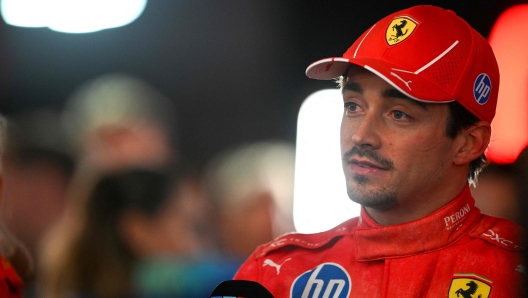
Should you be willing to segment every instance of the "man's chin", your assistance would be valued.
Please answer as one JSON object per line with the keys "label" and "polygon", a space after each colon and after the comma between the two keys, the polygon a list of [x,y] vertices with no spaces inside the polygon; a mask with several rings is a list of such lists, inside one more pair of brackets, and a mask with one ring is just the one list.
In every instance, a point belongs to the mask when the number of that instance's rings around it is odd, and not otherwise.
{"label": "man's chin", "polygon": [[387,190],[368,190],[364,185],[359,187],[348,187],[347,190],[348,195],[351,200],[363,206],[372,208],[380,210],[389,210],[397,205],[397,201],[396,196],[394,193]]}

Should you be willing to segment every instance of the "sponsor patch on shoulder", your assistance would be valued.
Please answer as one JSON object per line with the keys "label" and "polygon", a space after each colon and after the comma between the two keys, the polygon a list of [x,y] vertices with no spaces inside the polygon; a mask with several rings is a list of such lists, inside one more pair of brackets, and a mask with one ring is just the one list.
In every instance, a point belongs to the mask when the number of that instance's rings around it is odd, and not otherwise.
{"label": "sponsor patch on shoulder", "polygon": [[521,244],[509,239],[508,237],[504,237],[496,231],[492,229],[488,229],[486,232],[482,233],[481,238],[483,238],[489,242],[490,242],[499,246],[512,250],[520,251],[524,249]]}

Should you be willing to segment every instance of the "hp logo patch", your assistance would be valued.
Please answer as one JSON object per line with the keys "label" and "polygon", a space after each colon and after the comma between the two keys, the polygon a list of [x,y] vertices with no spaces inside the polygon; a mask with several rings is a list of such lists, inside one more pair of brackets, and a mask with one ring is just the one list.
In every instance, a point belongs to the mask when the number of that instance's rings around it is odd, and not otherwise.
{"label": "hp logo patch", "polygon": [[491,80],[487,74],[483,73],[481,73],[476,79],[474,85],[474,96],[477,102],[481,105],[485,104],[488,100],[491,93],[491,87],[492,89]]}
{"label": "hp logo patch", "polygon": [[306,272],[297,277],[292,286],[291,291],[291,297],[300,298],[345,298],[349,296],[352,285],[350,278],[346,270],[338,264],[332,263],[324,263],[319,265],[314,269]]}

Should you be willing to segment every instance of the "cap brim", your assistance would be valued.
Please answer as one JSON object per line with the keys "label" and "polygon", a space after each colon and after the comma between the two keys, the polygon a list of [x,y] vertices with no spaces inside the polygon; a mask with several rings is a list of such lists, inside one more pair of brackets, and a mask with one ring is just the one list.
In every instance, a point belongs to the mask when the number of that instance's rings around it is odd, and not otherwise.
{"label": "cap brim", "polygon": [[322,80],[328,80],[337,78],[345,74],[350,65],[356,65],[365,68],[379,77],[410,98],[418,101],[425,102],[445,103],[455,101],[452,95],[448,94],[440,88],[420,76],[416,75],[412,70],[408,70],[402,69],[396,65],[393,65],[389,62],[371,58],[358,58],[352,59],[341,57],[333,57],[319,60],[309,65],[306,71],[306,75],[310,78]]}
{"label": "cap brim", "polygon": [[340,76],[344,75],[350,65],[348,58],[340,57],[332,57],[319,60],[315,62],[308,66],[306,70],[306,74],[309,78],[323,80],[327,80],[334,79]]}

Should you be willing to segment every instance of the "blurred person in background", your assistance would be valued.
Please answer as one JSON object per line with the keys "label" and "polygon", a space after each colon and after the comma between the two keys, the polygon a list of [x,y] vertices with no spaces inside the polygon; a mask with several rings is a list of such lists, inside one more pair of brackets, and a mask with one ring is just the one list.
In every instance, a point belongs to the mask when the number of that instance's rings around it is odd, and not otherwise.
{"label": "blurred person in background", "polygon": [[[65,198],[66,190],[75,167],[73,157],[68,149],[64,134],[61,129],[58,113],[50,110],[37,110],[10,117],[7,133],[8,139],[2,162],[4,174],[2,192],[3,200],[2,217],[7,227],[14,235],[18,239],[26,245],[37,266],[40,253],[40,242],[43,236],[62,214],[66,203]],[[34,288],[34,275],[25,277],[24,297],[35,297]]]}
{"label": "blurred person in background", "polygon": [[[85,171],[101,172],[136,167],[153,167],[172,165],[182,162],[178,150],[178,134],[177,111],[172,101],[143,80],[121,73],[111,73],[96,78],[85,83],[72,93],[65,104],[62,119],[62,123],[68,134],[71,146],[75,152],[78,164]],[[196,178],[188,186],[194,190],[194,200],[188,200],[187,208],[190,219],[194,223],[196,230],[201,232],[202,242],[211,242],[209,233],[206,228],[208,217],[208,205],[201,193],[201,186]]]}
{"label": "blurred person in background", "polygon": [[260,142],[251,144],[240,146],[222,153],[210,162],[205,171],[205,183],[208,195],[214,203],[218,221],[218,238],[220,249],[224,255],[234,263],[240,264],[260,245],[270,241],[276,237],[285,233],[294,231],[293,220],[293,194],[295,150],[293,145],[283,142]]}
{"label": "blurred person in background", "polygon": [[521,186],[524,183],[521,178],[521,172],[517,162],[510,164],[498,164],[490,163],[482,172],[479,176],[476,186],[470,189],[475,199],[475,205],[485,214],[509,219],[521,225],[525,213],[521,207]]}
{"label": "blurred person in background", "polygon": [[177,128],[175,107],[171,101],[144,81],[124,74],[106,74],[82,85],[73,93],[67,101],[64,108],[63,123],[69,134],[69,138],[80,162],[96,169],[115,169],[128,166],[140,166],[161,165],[177,161],[176,126]]}
{"label": "blurred person in background", "polygon": [[171,171],[148,169],[122,169],[99,177],[87,176],[73,185],[71,196],[72,207],[68,209],[67,215],[47,242],[41,274],[42,297],[90,297],[103,298],[126,297],[208,297],[211,290],[221,281],[232,277],[233,270],[226,271],[223,261],[203,257],[200,241],[188,219],[185,198],[193,193],[184,174]]}
{"label": "blurred person in background", "polygon": [[[22,279],[31,275],[33,268],[32,259],[24,245],[8,230],[2,220],[0,220],[0,297],[13,298],[22,297],[22,292],[23,284]],[[4,153],[6,141],[7,120],[2,116],[0,116],[0,154]],[[3,180],[6,176],[3,172],[2,165],[0,162],[0,187],[3,187]],[[0,195],[0,203],[3,203],[3,196]]]}
{"label": "blurred person in background", "polygon": [[[173,102],[145,81],[129,75],[120,73],[110,73],[96,78],[85,83],[78,87],[67,100],[62,117],[62,124],[66,130],[69,144],[82,171],[91,171],[97,172],[139,167],[165,166],[169,164],[186,163],[179,157],[177,112]],[[200,188],[197,178],[190,184],[195,194],[194,200],[188,199],[187,208],[189,216],[193,222],[197,231],[201,232],[202,242],[212,242],[206,228],[208,204],[200,193]]]}
{"label": "blurred person in background", "polygon": [[[208,274],[215,275],[217,271],[214,260],[206,263],[205,248],[210,242],[207,238],[206,224],[208,206],[201,193],[201,187],[195,174],[174,182],[178,190],[176,209],[162,202],[174,201],[161,194],[169,187],[163,181],[168,180],[167,173],[159,173],[159,181],[155,182],[144,175],[145,181],[133,180],[128,173],[135,168],[146,169],[180,167],[176,137],[176,113],[172,102],[141,79],[122,74],[108,74],[87,82],[74,92],[65,105],[62,121],[76,154],[78,165],[68,196],[71,200],[63,217],[47,238],[42,258],[43,269],[39,275],[44,297],[59,297],[71,293],[96,297],[121,297],[138,291],[148,298],[153,292],[156,297],[162,297],[168,293],[178,298],[181,293],[194,294],[190,291],[180,289],[184,283],[194,288],[192,281],[209,278]],[[123,175],[129,178],[112,179],[116,187],[135,189],[137,193],[123,191],[117,194],[100,193],[98,180],[113,175]],[[97,198],[104,195],[108,205],[100,204],[95,207],[110,211],[114,216],[99,216],[93,214]],[[139,197],[146,202],[151,201],[152,210],[144,210],[141,205],[128,205],[129,199]],[[179,247],[165,247],[171,238],[169,233],[178,235]],[[86,262],[82,254],[97,256],[93,260]],[[192,264],[181,263],[181,256],[185,256]],[[206,271],[189,272],[191,268],[199,267]],[[153,223],[164,220],[165,226]],[[146,232],[148,222],[152,231]],[[99,253],[102,248],[109,254]],[[116,183],[117,179],[129,182]],[[232,271],[223,279],[231,277]],[[163,257],[172,257],[169,262]],[[196,285],[195,290],[204,288]]]}

